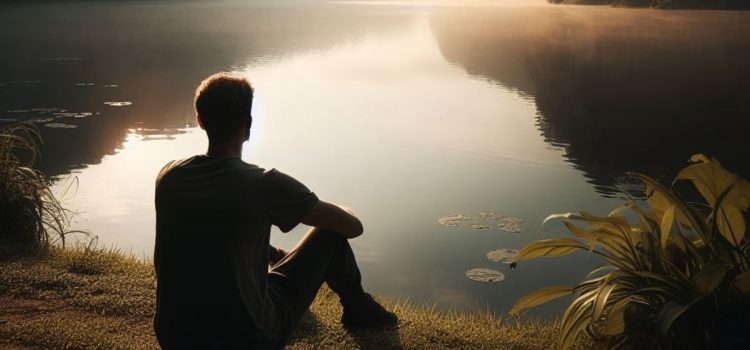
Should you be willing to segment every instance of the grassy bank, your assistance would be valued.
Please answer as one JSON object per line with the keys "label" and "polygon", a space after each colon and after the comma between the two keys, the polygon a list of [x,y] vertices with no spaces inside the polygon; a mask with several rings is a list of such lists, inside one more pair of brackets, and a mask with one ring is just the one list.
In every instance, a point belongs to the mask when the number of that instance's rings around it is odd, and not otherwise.
{"label": "grassy bank", "polygon": [[[157,347],[152,327],[154,305],[155,281],[152,265],[114,252],[51,248],[48,253],[34,256],[25,255],[0,259],[0,348],[23,349],[151,349]],[[288,349],[458,349],[538,349],[555,347],[557,327],[554,323],[529,321],[517,322],[501,322],[487,313],[466,314],[435,311],[428,307],[383,300],[402,320],[399,329],[352,333],[345,331],[339,324],[341,310],[336,298],[330,290],[323,289],[289,345]]]}

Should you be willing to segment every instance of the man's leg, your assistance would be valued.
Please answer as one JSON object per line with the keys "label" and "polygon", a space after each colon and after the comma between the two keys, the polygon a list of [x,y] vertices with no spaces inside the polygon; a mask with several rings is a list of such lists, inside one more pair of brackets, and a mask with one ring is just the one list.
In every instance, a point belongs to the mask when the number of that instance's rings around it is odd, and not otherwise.
{"label": "man's leg", "polygon": [[273,294],[284,296],[287,300],[275,300],[275,303],[283,303],[283,308],[287,310],[291,328],[295,327],[314,299],[319,289],[324,281],[338,295],[346,313],[353,314],[352,310],[358,313],[361,319],[366,320],[373,326],[396,323],[396,316],[384,310],[365,293],[361,285],[361,275],[351,248],[347,240],[334,232],[320,229],[311,229],[292,251],[274,266],[269,274],[269,287]]}

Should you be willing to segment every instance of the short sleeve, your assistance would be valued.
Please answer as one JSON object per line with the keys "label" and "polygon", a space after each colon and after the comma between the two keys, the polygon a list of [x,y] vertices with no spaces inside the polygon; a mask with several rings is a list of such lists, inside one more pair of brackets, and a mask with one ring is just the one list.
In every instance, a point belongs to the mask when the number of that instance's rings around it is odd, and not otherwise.
{"label": "short sleeve", "polygon": [[272,169],[265,174],[262,182],[265,204],[270,222],[274,225],[280,228],[282,232],[288,232],[298,225],[301,221],[318,202],[318,197],[305,186],[294,178],[274,169]]}

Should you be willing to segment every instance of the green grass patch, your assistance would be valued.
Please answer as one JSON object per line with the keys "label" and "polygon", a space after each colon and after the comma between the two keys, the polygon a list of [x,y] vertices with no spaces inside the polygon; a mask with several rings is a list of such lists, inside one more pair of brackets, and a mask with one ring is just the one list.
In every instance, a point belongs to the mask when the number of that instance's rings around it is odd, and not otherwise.
{"label": "green grass patch", "polygon": [[[0,260],[0,347],[20,348],[89,349],[152,349],[157,347],[152,325],[155,302],[155,278],[152,264],[122,254],[115,250],[79,248],[67,249],[52,247],[44,253]],[[486,312],[463,313],[450,311],[437,311],[430,307],[379,298],[389,309],[396,311],[402,324],[396,329],[350,333],[340,326],[341,307],[334,293],[327,288],[323,288],[288,345],[287,349],[424,349],[544,349],[554,347],[558,325],[554,322],[500,318]],[[587,347],[583,339],[578,346]]]}

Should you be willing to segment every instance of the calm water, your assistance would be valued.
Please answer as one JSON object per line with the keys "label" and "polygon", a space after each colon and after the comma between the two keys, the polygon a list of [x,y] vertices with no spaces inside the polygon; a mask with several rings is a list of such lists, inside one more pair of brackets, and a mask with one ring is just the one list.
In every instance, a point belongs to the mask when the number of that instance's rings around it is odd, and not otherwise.
{"label": "calm water", "polygon": [[[736,171],[749,176],[750,46],[750,13],[658,11],[546,6],[543,1],[507,1],[498,6],[445,6],[451,2],[318,2],[314,1],[221,3],[152,2],[9,5],[0,6],[0,122],[37,120],[46,138],[40,168],[59,179],[59,191],[76,176],[79,186],[65,196],[68,207],[79,211],[74,228],[90,230],[102,245],[113,245],[150,259],[154,237],[153,182],[158,169],[169,160],[203,152],[206,145],[202,131],[196,128],[191,104],[193,89],[201,79],[221,69],[246,73],[257,89],[251,140],[245,147],[244,160],[291,173],[324,199],[355,207],[366,226],[366,235],[353,241],[368,289],[384,295],[460,309],[486,308],[506,311],[522,294],[546,285],[576,283],[597,262],[582,254],[563,259],[526,262],[516,270],[487,260],[484,254],[496,248],[519,248],[532,240],[564,234],[558,225],[539,226],[549,213],[586,210],[603,215],[620,201],[616,183],[625,171],[640,171],[655,176],[671,176],[693,152],[710,152]],[[481,212],[496,212],[524,219],[521,233],[441,226],[437,219],[450,214],[477,215]],[[463,272],[474,267],[490,267],[505,273],[506,281],[487,285],[467,280]],[[273,233],[272,243],[289,250],[305,231],[301,227],[287,234]],[[562,306],[556,303],[536,312],[549,314]]]}

